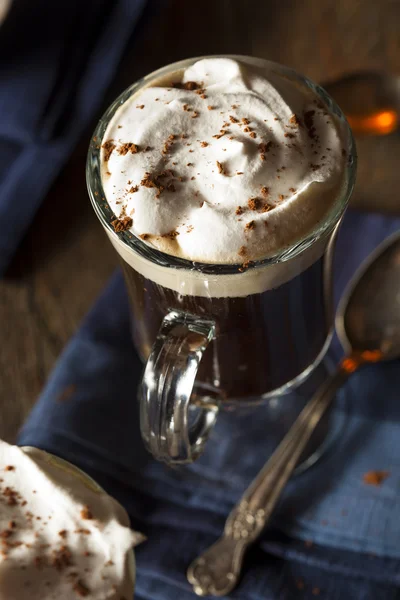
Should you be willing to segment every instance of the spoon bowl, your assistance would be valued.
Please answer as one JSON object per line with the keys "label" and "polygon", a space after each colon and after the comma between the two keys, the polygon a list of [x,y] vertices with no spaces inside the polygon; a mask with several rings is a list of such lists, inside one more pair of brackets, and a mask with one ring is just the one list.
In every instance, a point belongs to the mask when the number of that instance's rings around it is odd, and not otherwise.
{"label": "spoon bowl", "polygon": [[345,350],[348,354],[353,350],[361,352],[368,351],[380,351],[382,355],[381,359],[392,359],[400,356],[400,230],[384,241],[366,260],[361,266],[345,291],[338,309],[336,319],[336,331]]}

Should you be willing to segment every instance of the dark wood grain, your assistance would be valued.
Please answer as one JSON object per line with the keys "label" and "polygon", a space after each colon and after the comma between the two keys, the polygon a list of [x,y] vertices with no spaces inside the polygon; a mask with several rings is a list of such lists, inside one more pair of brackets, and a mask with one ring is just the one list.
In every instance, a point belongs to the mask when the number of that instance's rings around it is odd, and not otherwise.
{"label": "dark wood grain", "polygon": [[[400,37],[398,33],[400,3],[393,0],[304,0],[300,3],[296,0],[235,0],[203,1],[197,4],[176,0],[154,17],[147,29],[136,42],[119,68],[105,104],[135,79],[160,66],[186,57],[206,54],[233,53],[254,55],[285,63],[318,81],[326,81],[355,70],[377,68],[400,74]],[[0,437],[13,441],[17,430],[38,395],[56,360],[116,265],[116,259],[90,207],[84,181],[85,157],[90,131],[88,131],[47,196],[6,277],[0,284]],[[379,140],[365,139],[358,142],[360,161],[359,179],[353,201],[357,206],[400,212],[397,190],[400,183],[400,171],[397,166],[400,147],[400,134],[393,134]],[[61,223],[58,217],[58,206],[68,207]]]}

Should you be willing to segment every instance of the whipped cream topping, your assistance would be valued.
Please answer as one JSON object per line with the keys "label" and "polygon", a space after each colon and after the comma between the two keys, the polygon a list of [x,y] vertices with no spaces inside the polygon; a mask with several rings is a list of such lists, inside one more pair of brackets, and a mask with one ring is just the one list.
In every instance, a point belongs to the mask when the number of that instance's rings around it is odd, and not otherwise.
{"label": "whipped cream topping", "polygon": [[119,600],[132,598],[134,578],[132,548],[135,542],[135,534],[130,530],[128,516],[123,508],[81,472],[70,465],[35,448],[19,448],[0,441],[0,600],[51,600],[72,600],[81,598]]}
{"label": "whipped cream topping", "polygon": [[210,58],[197,61],[182,72],[172,73],[169,78],[153,82],[128,99],[115,113],[108,126],[102,141],[102,180],[106,198],[117,218],[112,222],[116,231],[129,230],[147,244],[170,254],[194,261],[237,264],[273,255],[309,234],[327,214],[343,188],[347,146],[348,142],[343,124],[327,108],[310,88],[272,63],[264,62],[262,68],[225,58]]}

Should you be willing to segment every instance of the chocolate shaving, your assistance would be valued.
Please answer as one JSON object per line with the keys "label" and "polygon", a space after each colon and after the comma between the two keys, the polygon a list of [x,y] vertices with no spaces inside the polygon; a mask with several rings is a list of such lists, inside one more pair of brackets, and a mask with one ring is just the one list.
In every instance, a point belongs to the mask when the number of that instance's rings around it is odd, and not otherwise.
{"label": "chocolate shaving", "polygon": [[87,520],[91,520],[93,519],[93,515],[88,506],[86,506],[81,510],[80,514],[82,519]]}
{"label": "chocolate shaving", "polygon": [[201,88],[201,85],[199,83],[192,81],[190,81],[183,84],[183,89],[191,91],[197,90],[197,89]]}
{"label": "chocolate shaving", "polygon": [[259,210],[261,208],[262,202],[259,198],[250,198],[247,203],[250,210],[255,211]]}
{"label": "chocolate shaving", "polygon": [[250,267],[252,263],[251,261],[245,261],[241,266],[239,269],[239,272],[243,272],[244,271]]}
{"label": "chocolate shaving", "polygon": [[116,232],[122,232],[131,228],[133,223],[132,218],[131,218],[127,216],[122,219],[116,219],[111,222],[111,224]]}
{"label": "chocolate shaving", "polygon": [[247,250],[246,246],[242,246],[239,248],[238,255],[241,256],[245,256],[247,254]]}
{"label": "chocolate shaving", "polygon": [[245,225],[245,229],[246,231],[250,231],[255,229],[256,225],[255,221],[250,221]]}
{"label": "chocolate shaving", "polygon": [[157,187],[155,182],[153,180],[151,175],[147,172],[140,182],[140,185],[148,188],[152,188]]}
{"label": "chocolate shaving", "polygon": [[274,206],[268,204],[264,204],[261,210],[262,213],[271,212],[269,211],[273,210]]}
{"label": "chocolate shaving", "polygon": [[18,505],[18,497],[19,495],[17,491],[12,488],[8,487],[7,486],[3,492],[3,495],[6,499],[6,501],[9,506],[13,506]]}
{"label": "chocolate shaving", "polygon": [[299,118],[296,114],[294,114],[290,117],[289,122],[293,125],[301,126],[301,122]]}
{"label": "chocolate shaving", "polygon": [[179,232],[175,231],[177,230],[173,230],[169,232],[160,236],[163,238],[167,238],[173,240],[179,235]]}
{"label": "chocolate shaving", "polygon": [[260,191],[263,196],[266,197],[268,196],[270,192],[269,193],[269,188],[265,186],[263,186]]}
{"label": "chocolate shaving", "polygon": [[259,151],[264,154],[266,154],[270,151],[273,146],[273,142],[271,141],[270,141],[266,143],[260,143],[258,146]]}
{"label": "chocolate shaving", "polygon": [[242,207],[240,206],[239,205],[236,209],[235,214],[239,216],[243,214],[243,212],[244,212]]}
{"label": "chocolate shaving", "polygon": [[135,154],[139,152],[139,146],[133,143],[124,143],[119,147],[118,152],[121,155],[125,155],[129,152],[133,154]]}
{"label": "chocolate shaving", "polygon": [[216,163],[218,170],[219,173],[225,175],[225,169],[223,165],[218,161],[216,161]]}
{"label": "chocolate shaving", "polygon": [[104,162],[108,162],[110,158],[112,153],[116,147],[116,145],[113,140],[109,140],[105,142],[104,142],[102,146],[102,147],[105,151],[104,156]]}
{"label": "chocolate shaving", "polygon": [[363,476],[363,482],[368,485],[380,486],[390,474],[388,471],[367,471]]}
{"label": "chocolate shaving", "polygon": [[60,550],[54,550],[52,558],[52,565],[59,571],[61,571],[68,567],[72,565],[72,554],[67,546],[61,546]]}
{"label": "chocolate shaving", "polygon": [[208,146],[209,144],[207,142],[203,141],[200,143],[200,144],[202,148],[203,146],[203,148]]}

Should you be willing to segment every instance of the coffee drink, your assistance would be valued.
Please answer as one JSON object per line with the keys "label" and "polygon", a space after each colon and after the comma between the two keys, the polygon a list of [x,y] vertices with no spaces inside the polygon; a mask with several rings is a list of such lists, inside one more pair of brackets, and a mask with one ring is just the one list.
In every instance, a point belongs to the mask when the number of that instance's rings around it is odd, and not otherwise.
{"label": "coffee drink", "polygon": [[[354,153],[350,130],[339,109],[321,89],[291,70],[267,61],[246,57],[211,57],[174,64],[133,85],[115,101],[98,125],[88,159],[88,184],[92,202],[110,240],[120,257],[131,302],[134,343],[147,365],[140,388],[142,433],[149,450],[160,459],[188,463],[200,453],[215,418],[214,405],[258,402],[296,385],[316,366],[326,350],[333,319],[330,303],[330,266],[332,241],[352,188]],[[202,419],[190,430],[188,411],[190,401],[202,407]],[[209,401],[216,395],[220,402]]]}
{"label": "coffee drink", "polygon": [[[161,274],[113,237],[112,242],[120,254],[134,313],[133,329],[136,344],[144,360],[148,357],[163,318],[173,308],[195,315],[207,315],[215,320],[217,335],[203,357],[197,378],[199,382],[218,389],[224,399],[258,398],[280,388],[300,375],[321,355],[333,320],[326,302],[323,253],[329,238],[329,231],[297,257],[253,268],[253,263],[280,253],[313,232],[328,215],[342,191],[347,151],[345,134],[341,122],[311,89],[293,76],[256,65],[250,66],[231,59],[213,58],[197,61],[186,69],[151,83],[124,103],[115,113],[102,140],[102,178],[106,198],[117,217],[113,224],[117,231],[128,230],[147,245],[171,256],[171,268],[165,267]],[[196,268],[197,263],[217,265],[237,265],[236,273],[213,275]],[[174,268],[173,257],[188,260],[188,271]]]}

